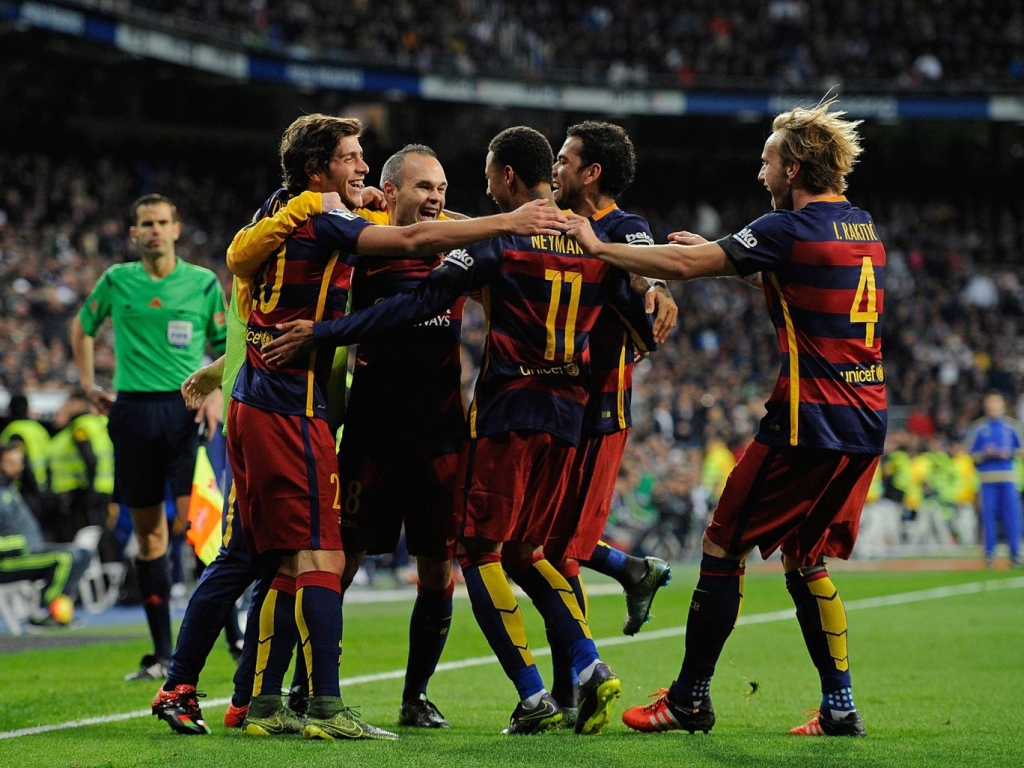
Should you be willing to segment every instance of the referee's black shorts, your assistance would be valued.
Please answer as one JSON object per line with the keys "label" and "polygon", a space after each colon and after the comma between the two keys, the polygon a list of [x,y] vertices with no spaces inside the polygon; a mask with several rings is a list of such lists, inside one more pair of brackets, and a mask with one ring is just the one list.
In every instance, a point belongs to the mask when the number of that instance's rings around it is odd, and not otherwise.
{"label": "referee's black shorts", "polygon": [[190,495],[198,442],[198,426],[194,420],[194,412],[189,411],[180,392],[119,392],[109,414],[108,430],[114,446],[116,500],[130,507],[143,507],[163,504],[168,484],[174,497]]}

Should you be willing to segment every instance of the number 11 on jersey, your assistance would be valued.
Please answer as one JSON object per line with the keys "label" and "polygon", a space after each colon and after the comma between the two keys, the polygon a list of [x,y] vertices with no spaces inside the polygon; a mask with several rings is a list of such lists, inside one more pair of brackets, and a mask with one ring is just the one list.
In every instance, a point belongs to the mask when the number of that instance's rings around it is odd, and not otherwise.
{"label": "number 11 on jersey", "polygon": [[582,273],[570,271],[562,271],[547,269],[545,273],[545,279],[551,282],[551,296],[546,321],[546,337],[545,360],[555,361],[557,342],[557,329],[556,324],[560,308],[563,283],[568,283],[570,288],[569,304],[567,309],[564,330],[564,349],[563,362],[568,363],[573,360],[574,353],[575,329],[582,287]]}

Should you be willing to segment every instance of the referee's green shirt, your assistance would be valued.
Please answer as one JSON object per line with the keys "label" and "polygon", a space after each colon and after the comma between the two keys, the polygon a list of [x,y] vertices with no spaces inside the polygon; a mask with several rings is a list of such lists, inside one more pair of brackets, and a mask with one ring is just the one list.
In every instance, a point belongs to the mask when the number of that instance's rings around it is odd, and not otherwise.
{"label": "referee's green shirt", "polygon": [[78,314],[85,334],[94,336],[108,315],[113,321],[116,364],[112,388],[125,392],[170,392],[179,390],[184,379],[200,366],[209,341],[215,356],[219,356],[225,348],[226,328],[224,296],[219,280],[213,271],[184,261],[179,258],[173,271],[165,278],[156,280],[146,272],[141,262],[119,264],[106,269]]}

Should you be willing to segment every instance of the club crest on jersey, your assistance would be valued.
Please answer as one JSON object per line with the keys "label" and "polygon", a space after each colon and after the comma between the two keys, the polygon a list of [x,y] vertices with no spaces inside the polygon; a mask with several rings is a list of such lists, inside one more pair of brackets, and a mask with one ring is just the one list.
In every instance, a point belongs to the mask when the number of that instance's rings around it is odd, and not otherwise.
{"label": "club crest on jersey", "polygon": [[327,212],[328,215],[337,216],[352,221],[361,218],[356,214],[344,208],[336,208]]}
{"label": "club crest on jersey", "polygon": [[445,263],[451,263],[467,271],[472,267],[475,262],[474,258],[464,249],[454,249],[448,252],[445,258]]}
{"label": "club crest on jersey", "polygon": [[758,242],[752,231],[749,227],[745,227],[739,232],[731,236],[732,237],[750,250],[757,246]]}
{"label": "club crest on jersey", "polygon": [[653,245],[655,244],[652,236],[645,232],[636,232],[634,233],[627,233],[625,237],[626,243],[629,245]]}

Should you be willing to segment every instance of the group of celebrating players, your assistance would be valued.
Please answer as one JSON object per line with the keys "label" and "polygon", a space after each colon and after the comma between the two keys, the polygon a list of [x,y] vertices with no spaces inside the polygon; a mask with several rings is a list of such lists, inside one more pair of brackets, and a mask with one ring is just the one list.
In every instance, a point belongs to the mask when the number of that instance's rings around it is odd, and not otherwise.
{"label": "group of celebrating players", "polygon": [[[637,158],[627,132],[612,123],[587,121],[571,127],[556,157],[544,135],[523,125],[502,130],[489,144],[485,164],[487,191],[502,213],[473,219],[445,210],[447,180],[432,149],[409,144],[384,163],[379,190],[367,188],[358,120],[317,114],[300,117],[284,132],[280,153],[284,185],[233,240],[226,259],[234,276],[225,357],[187,377],[181,389],[190,408],[198,408],[220,384],[229,395],[225,419],[232,487],[225,544],[194,590],[154,712],[180,734],[210,733],[197,703],[197,679],[227,610],[251,581],[257,585],[226,723],[253,735],[396,739],[398,734],[367,724],[343,703],[338,679],[344,595],[365,555],[394,552],[403,529],[419,575],[399,725],[449,727],[426,691],[450,630],[457,559],[476,620],[519,696],[505,734],[534,734],[563,724],[582,736],[602,732],[622,683],[600,656],[589,629],[581,564],[614,577],[627,591],[626,635],[638,631],[671,571],[664,561],[627,555],[600,542],[629,429],[632,367],[674,329],[678,310],[664,280],[737,275],[763,287],[783,355],[783,369],[755,442],[735,468],[705,536],[701,573],[688,619],[684,662],[678,679],[651,704],[626,710],[622,720],[636,731],[709,731],[716,721],[709,693],[715,663],[739,613],[744,559],[756,545],[764,558],[779,548],[807,647],[823,681],[821,713],[792,732],[807,735],[864,735],[864,727],[853,701],[846,647],[846,618],[823,557],[848,557],[885,432],[884,381],[842,372],[880,367],[884,253],[869,215],[845,200],[846,178],[861,151],[856,126],[827,102],[779,114],[765,146],[758,178],[771,192],[774,211],[716,243],[684,231],[658,246],[645,219],[619,209],[616,202],[633,180]],[[488,323],[484,362],[468,410],[461,395],[460,330],[466,297],[481,302]],[[511,578],[542,615],[552,653],[553,683],[547,688],[532,655]],[[345,396],[344,350],[352,344],[356,350],[340,446],[334,441]],[[282,695],[294,653],[295,677]]]}

